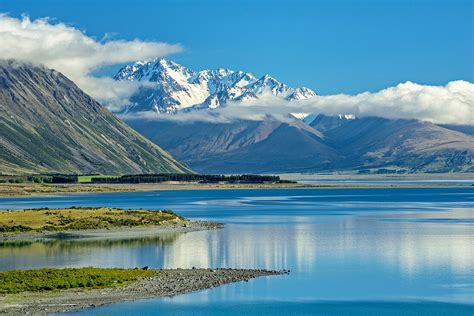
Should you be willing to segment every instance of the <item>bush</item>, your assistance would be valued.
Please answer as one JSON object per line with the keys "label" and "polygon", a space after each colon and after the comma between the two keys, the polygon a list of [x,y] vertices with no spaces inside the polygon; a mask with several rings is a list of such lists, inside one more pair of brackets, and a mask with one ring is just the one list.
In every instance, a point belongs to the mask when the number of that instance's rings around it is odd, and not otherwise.
{"label": "bush", "polygon": [[25,232],[33,230],[30,227],[22,225],[8,226],[4,225],[0,225],[0,231],[1,233],[10,232]]}

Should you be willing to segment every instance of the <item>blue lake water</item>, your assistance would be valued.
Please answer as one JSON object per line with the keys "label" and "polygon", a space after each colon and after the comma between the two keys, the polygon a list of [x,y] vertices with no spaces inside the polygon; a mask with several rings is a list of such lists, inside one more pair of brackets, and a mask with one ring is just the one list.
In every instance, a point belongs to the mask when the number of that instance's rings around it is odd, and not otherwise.
{"label": "blue lake water", "polygon": [[316,180],[297,180],[297,182],[305,184],[379,184],[377,185],[384,184],[425,184],[423,185],[429,184],[433,185],[440,184],[457,184],[472,185],[474,184],[474,180],[470,179],[442,179],[444,180],[432,179],[419,180],[409,179],[405,180],[401,179],[389,179],[385,180],[381,179],[376,179],[372,180],[368,179],[320,179]]}
{"label": "blue lake water", "polygon": [[261,314],[380,315],[473,315],[474,309],[474,187],[458,188],[338,189],[202,190],[70,195],[46,197],[0,199],[0,209],[72,206],[111,206],[127,208],[170,209],[185,217],[225,222],[225,229],[127,240],[108,240],[55,241],[0,245],[0,270],[46,267],[100,266],[105,267],[139,267],[147,265],[156,268],[225,267],[246,268],[291,269],[291,275],[267,277],[174,297],[122,303],[76,312],[81,315],[142,315],[161,314],[172,315],[191,314],[196,315]]}

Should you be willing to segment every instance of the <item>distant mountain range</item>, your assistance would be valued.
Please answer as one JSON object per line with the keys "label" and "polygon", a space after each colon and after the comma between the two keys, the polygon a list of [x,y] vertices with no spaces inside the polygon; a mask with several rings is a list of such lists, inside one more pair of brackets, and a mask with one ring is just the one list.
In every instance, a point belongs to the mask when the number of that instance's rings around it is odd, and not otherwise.
{"label": "distant mountain range", "polygon": [[[439,125],[413,120],[372,117],[355,117],[351,115],[328,116],[317,113],[307,116],[301,120],[290,114],[284,117],[271,115],[259,120],[237,120],[225,123],[163,119],[163,114],[159,120],[128,119],[127,122],[135,131],[78,88],[75,84],[58,72],[42,67],[9,61],[0,63],[0,173],[38,173],[43,172],[124,174],[147,173],[177,173],[194,171],[213,174],[222,173],[322,172],[348,170],[364,173],[447,172],[474,172],[474,127],[469,125]],[[220,69],[195,72],[168,60],[158,59],[148,62],[139,62],[122,68],[115,78],[119,80],[142,81],[147,83],[132,97],[130,106],[122,113],[152,111],[172,115],[180,111],[205,111],[225,106],[230,102],[237,102],[232,106],[242,106],[238,103],[247,98],[259,98],[266,93],[291,101],[314,97],[315,93],[307,88],[291,88],[266,75],[258,79],[250,73]],[[187,164],[180,163],[173,156]]]}
{"label": "distant mountain range", "polygon": [[[168,150],[175,156],[188,164],[196,171],[207,173],[231,173],[294,172],[352,170],[360,172],[474,172],[474,139],[472,126],[439,125],[413,120],[397,120],[372,117],[357,118],[352,115],[327,116],[316,113],[299,120],[292,115],[280,120],[271,115],[260,121],[240,120],[228,123],[188,121],[129,119],[127,123],[157,144]],[[148,62],[139,62],[123,67],[114,78],[118,80],[140,81],[150,83],[133,96],[130,105],[124,112],[152,111],[171,114],[183,111],[216,109],[234,101],[238,107],[240,101],[259,98],[266,93],[291,101],[312,98],[317,94],[308,88],[292,88],[267,75],[258,79],[250,73],[225,69],[194,71],[166,59],[155,59]]]}
{"label": "distant mountain range", "polygon": [[166,59],[154,59],[150,61],[139,61],[123,67],[113,78],[120,81],[135,81],[148,82],[149,84],[141,88],[139,92],[132,97],[130,104],[123,112],[155,111],[159,113],[175,113],[179,111],[194,109],[213,109],[224,106],[230,102],[239,102],[247,100],[257,99],[265,93],[269,93],[273,95],[290,101],[311,98],[317,94],[313,91],[305,87],[297,88],[292,88],[267,75],[257,79],[253,74],[241,71],[235,71],[227,69],[205,70],[197,72]]}
{"label": "distant mountain range", "polygon": [[269,117],[262,121],[241,120],[230,123],[156,121],[131,120],[127,121],[132,127],[182,160],[197,172],[210,173],[237,173],[250,172],[254,173],[277,172],[318,172],[348,170],[365,173],[426,172],[474,172],[474,136],[429,123],[412,120],[395,120],[373,117],[348,119],[344,117],[319,115],[309,124],[295,119],[282,121]]}
{"label": "distant mountain range", "polygon": [[58,72],[42,67],[10,61],[0,61],[0,173],[38,173],[42,172],[126,174],[135,173],[175,173],[190,172],[189,168],[176,160],[168,153],[139,134],[78,88],[74,83]]}

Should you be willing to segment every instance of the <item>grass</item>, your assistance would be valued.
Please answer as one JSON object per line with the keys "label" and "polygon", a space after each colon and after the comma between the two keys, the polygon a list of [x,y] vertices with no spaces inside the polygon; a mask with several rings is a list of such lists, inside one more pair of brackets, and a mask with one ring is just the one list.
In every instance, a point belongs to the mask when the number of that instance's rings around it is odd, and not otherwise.
{"label": "grass", "polygon": [[24,270],[16,270],[0,272],[0,294],[11,294],[25,292],[37,292],[73,288],[99,288],[125,285],[144,277],[149,277],[154,275],[159,272],[152,270],[130,269],[106,268],[96,268],[89,267],[85,268],[46,269]]}
{"label": "grass", "polygon": [[183,218],[168,210],[128,210],[104,207],[99,208],[85,207],[73,207],[71,208],[51,209],[47,208],[37,209],[30,209],[14,211],[8,210],[0,210],[0,233],[13,233],[33,231],[57,231],[113,228],[139,226],[148,226],[161,225],[167,223],[179,223],[185,221]]}
{"label": "grass", "polygon": [[78,177],[78,182],[81,183],[90,183],[92,178],[117,178],[117,176],[107,175],[81,175],[79,176]]}

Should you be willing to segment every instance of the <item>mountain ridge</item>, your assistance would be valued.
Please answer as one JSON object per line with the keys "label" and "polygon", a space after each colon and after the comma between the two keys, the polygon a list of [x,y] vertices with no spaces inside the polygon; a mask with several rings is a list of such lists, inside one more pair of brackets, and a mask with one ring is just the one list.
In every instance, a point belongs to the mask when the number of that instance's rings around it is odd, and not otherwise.
{"label": "mountain ridge", "polygon": [[53,172],[68,173],[99,173],[112,174],[162,172],[190,172],[189,168],[176,161],[171,155],[136,132],[81,90],[71,81],[59,72],[45,67],[10,60],[0,62],[0,164],[2,173],[49,173]]}
{"label": "mountain ridge", "polygon": [[250,73],[242,71],[237,71],[221,68],[213,70],[208,69],[200,71],[195,71],[169,60],[161,58],[156,58],[150,61],[139,61],[122,67],[114,77],[115,80],[136,82],[137,81],[152,83],[141,87],[139,92],[133,95],[130,100],[130,105],[125,109],[124,113],[144,111],[154,111],[160,113],[173,114],[185,109],[213,109],[224,106],[231,102],[242,102],[248,100],[258,99],[261,95],[268,93],[290,101],[306,99],[315,96],[315,92],[306,87],[292,88],[270,76],[266,74],[259,78]]}
{"label": "mountain ridge", "polygon": [[390,170],[405,173],[432,172],[474,172],[474,137],[433,124],[414,120],[393,120],[374,117],[359,118],[318,115],[310,125],[298,120],[288,118],[284,121],[268,116],[261,121],[239,120],[225,123],[194,121],[187,122],[167,120],[127,120],[128,124],[157,144],[161,145],[198,172],[211,173],[229,173],[316,172],[339,171],[374,172]]}

